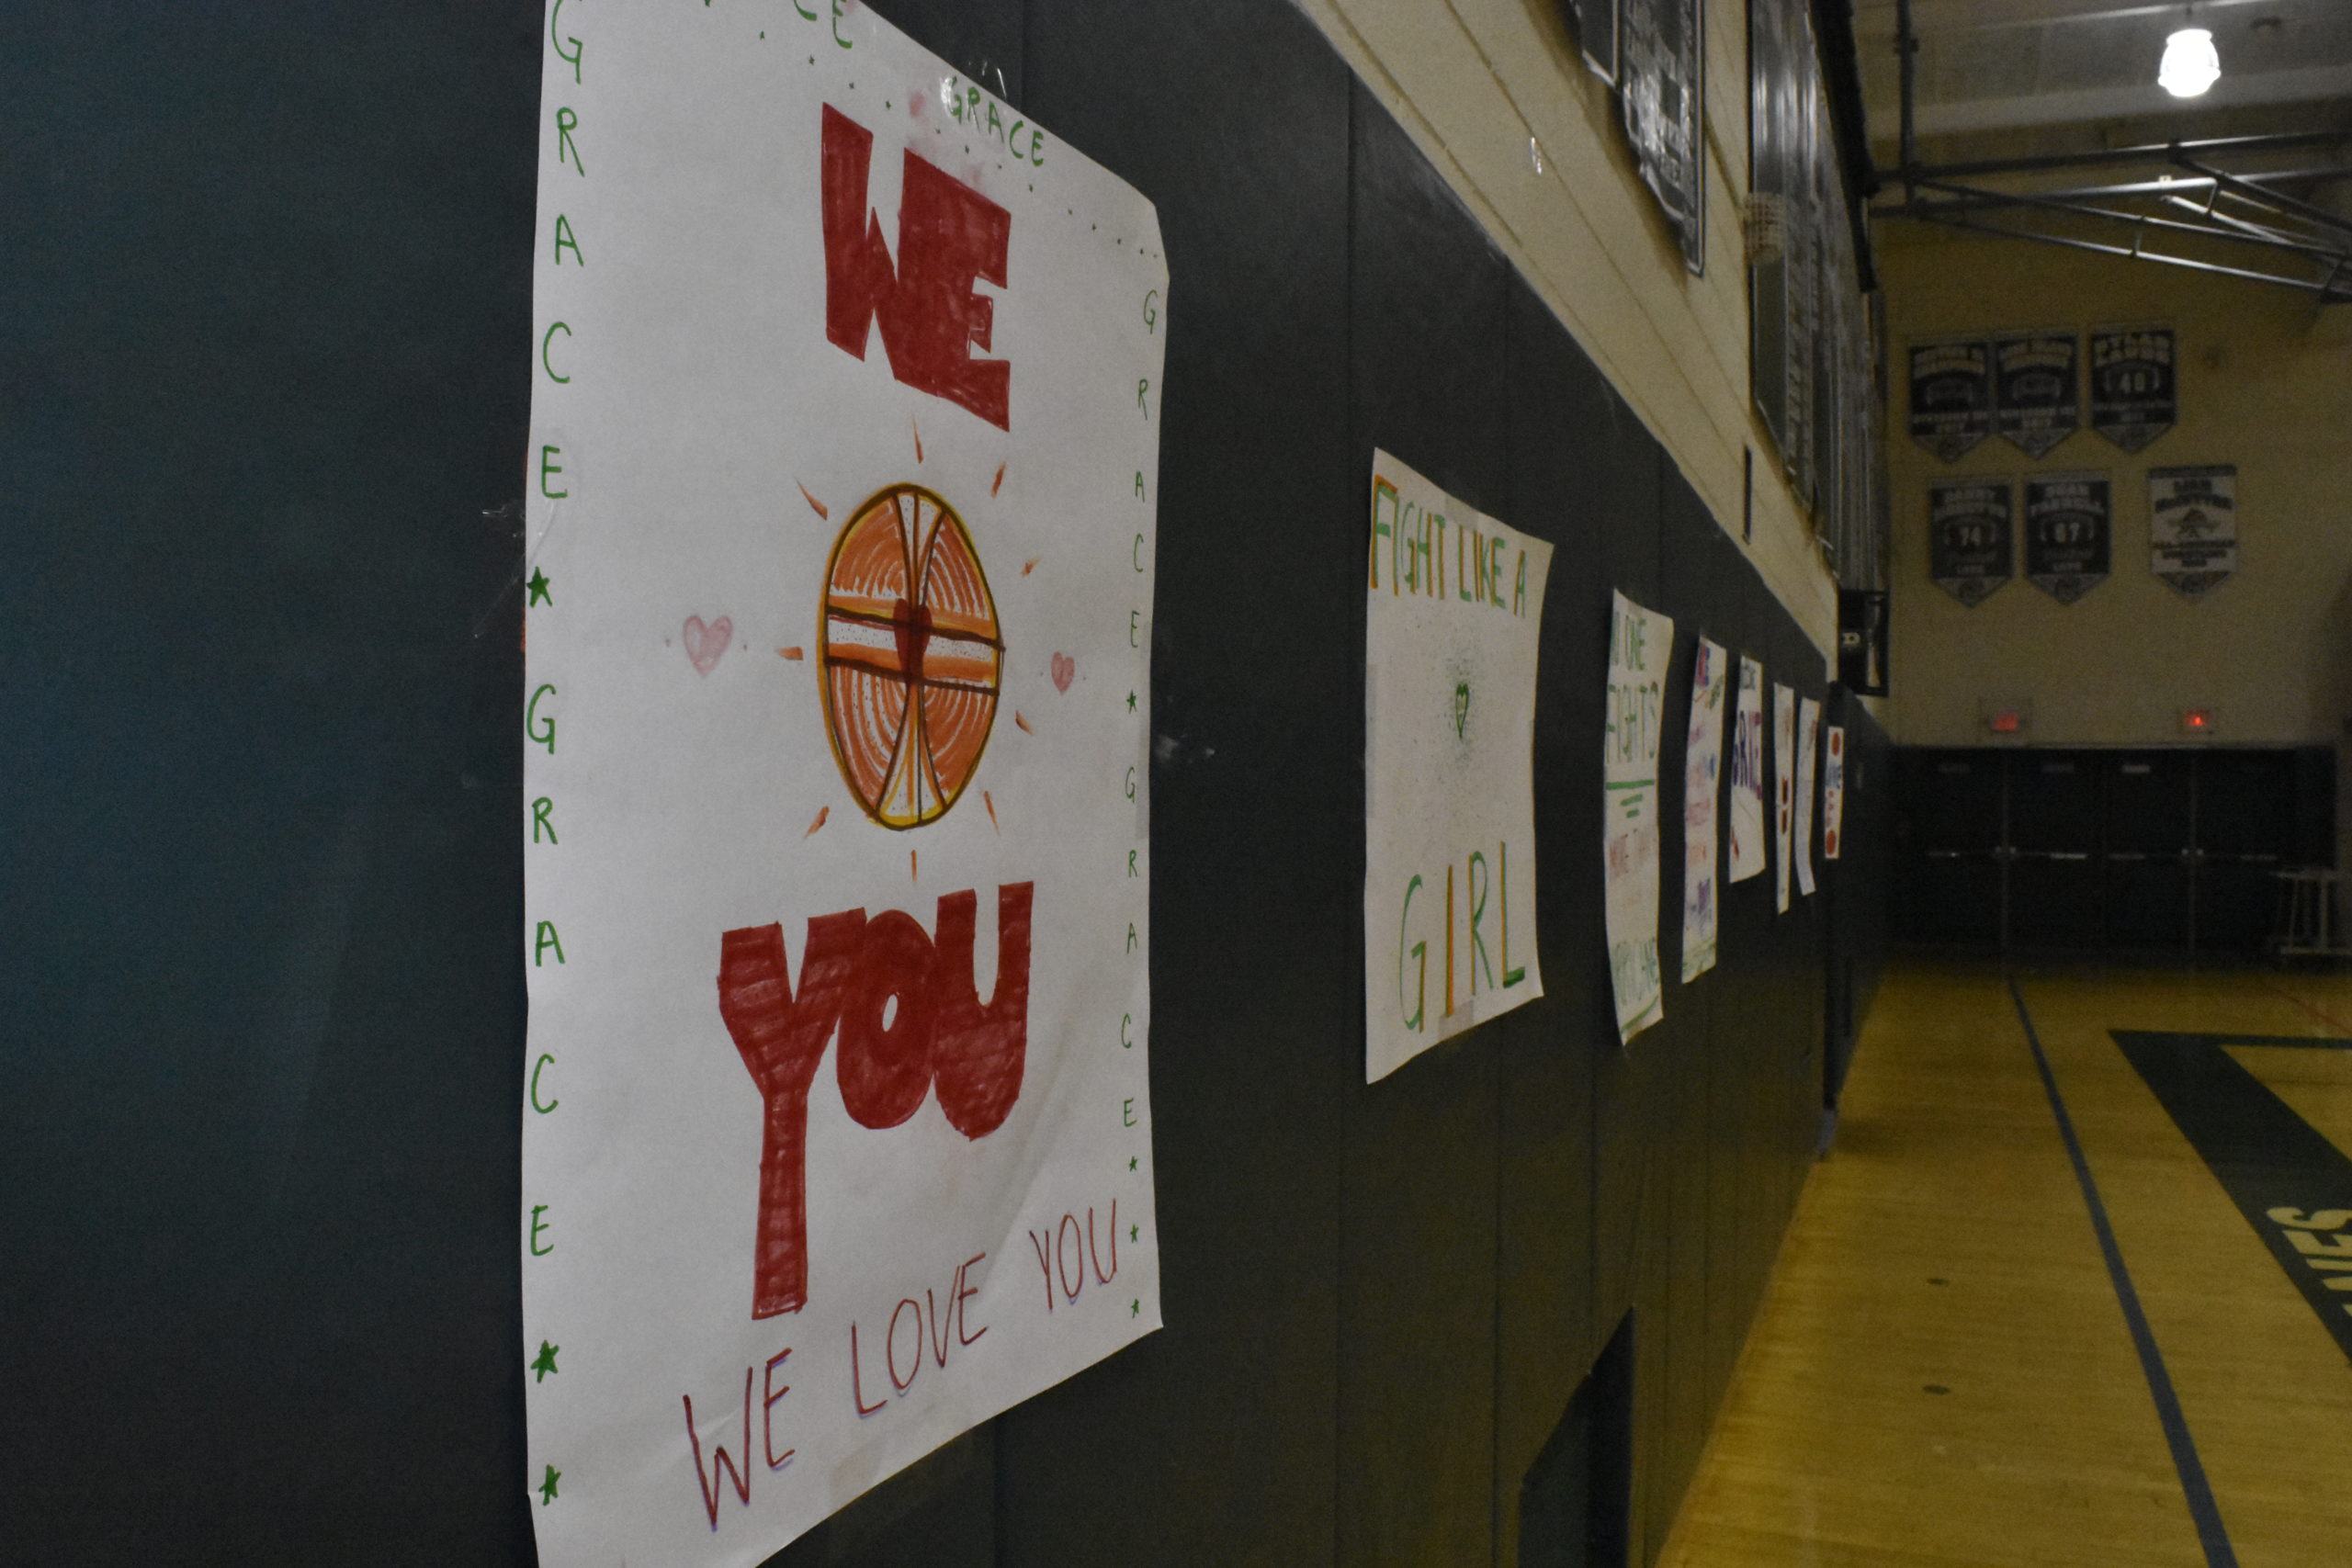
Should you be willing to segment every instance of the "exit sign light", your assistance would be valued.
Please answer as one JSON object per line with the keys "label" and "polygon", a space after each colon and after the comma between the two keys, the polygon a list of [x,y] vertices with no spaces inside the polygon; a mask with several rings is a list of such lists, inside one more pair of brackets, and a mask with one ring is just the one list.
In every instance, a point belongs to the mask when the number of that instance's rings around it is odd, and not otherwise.
{"label": "exit sign light", "polygon": [[2194,735],[2211,733],[2215,728],[2214,715],[2211,709],[2197,707],[2183,710],[2180,716],[2182,733]]}
{"label": "exit sign light", "polygon": [[2022,728],[2022,716],[2016,709],[2004,709],[1992,712],[1987,717],[1987,727],[1994,734],[2013,735],[2020,732]]}

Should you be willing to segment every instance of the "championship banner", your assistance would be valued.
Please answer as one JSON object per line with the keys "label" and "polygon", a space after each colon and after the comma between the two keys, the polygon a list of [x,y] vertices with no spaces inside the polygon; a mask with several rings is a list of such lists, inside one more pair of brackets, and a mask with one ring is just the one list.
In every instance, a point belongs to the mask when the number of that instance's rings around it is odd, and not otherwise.
{"label": "championship banner", "polygon": [[1757,876],[1766,870],[1764,688],[1764,671],[1760,661],[1743,656],[1739,661],[1737,692],[1732,720],[1732,781],[1729,819],[1729,882],[1736,883]]}
{"label": "championship banner", "polygon": [[2073,331],[2001,335],[1993,340],[1997,427],[2000,434],[2030,457],[2041,457],[2075,432],[2080,423],[2079,338]]}
{"label": "championship banner", "polygon": [[2111,482],[2105,473],[2029,474],[2024,483],[2026,573],[2030,581],[2064,604],[2073,604],[2109,577],[2112,525]]}
{"label": "championship banner", "polygon": [[2012,486],[2007,479],[1932,481],[1928,491],[1930,534],[1930,575],[1934,581],[1965,605],[1974,607],[2010,580],[2014,570],[2012,536]]}
{"label": "championship banner", "polygon": [[1673,647],[1673,621],[1613,592],[1608,694],[1604,714],[1604,916],[1621,1045],[1662,1018],[1663,976],[1658,950],[1662,792],[1657,770],[1664,721],[1663,684]]}
{"label": "championship banner", "polygon": [[1370,496],[1365,733],[1366,847],[1363,911],[1366,1081],[1376,1081],[1439,1042],[1543,995],[1536,941],[1535,826],[1532,753],[1541,617],[1553,547],[1512,529],[1452,497],[1386,452],[1374,450]]}
{"label": "championship banner", "polygon": [[2177,419],[2175,332],[2169,325],[2145,325],[2093,329],[2089,334],[2091,423],[2098,434],[2126,452],[2139,452],[2171,428]]}
{"label": "championship banner", "polygon": [[2188,597],[2196,599],[2233,574],[2238,563],[2237,524],[2234,504],[2235,466],[2228,465],[2150,468],[2150,534],[2154,573]]}
{"label": "championship banner", "polygon": [[1825,731],[1823,773],[1823,852],[1825,860],[1837,861],[1841,857],[1842,818],[1846,767],[1845,743],[1846,732],[1843,727],[1830,726]]}
{"label": "championship banner", "polygon": [[1800,892],[1810,897],[1815,891],[1812,848],[1815,810],[1815,762],[1821,709],[1817,701],[1804,697],[1800,700],[1796,736],[1794,796],[1796,816],[1792,832],[1792,847],[1796,879]]}
{"label": "championship banner", "polygon": [[1980,338],[1915,344],[1909,351],[1909,431],[1912,438],[1947,462],[1952,462],[1986,438],[1994,428],[1994,382],[1990,344]]}
{"label": "championship banner", "polygon": [[1684,829],[1685,863],[1681,981],[1688,984],[1715,964],[1719,907],[1719,825],[1723,739],[1730,669],[1725,649],[1702,636],[1694,658],[1685,760]]}
{"label": "championship banner", "polygon": [[1775,682],[1772,689],[1773,713],[1774,835],[1775,839],[1776,911],[1784,913],[1790,908],[1795,761],[1795,694],[1792,689]]}
{"label": "championship banner", "polygon": [[748,1568],[940,1444],[1151,1332],[1160,1321],[1148,1085],[1150,661],[1166,265],[1149,201],[866,10],[571,5],[549,9],[542,84],[529,454],[525,936],[529,1005],[519,1223],[529,1514],[548,1568]]}

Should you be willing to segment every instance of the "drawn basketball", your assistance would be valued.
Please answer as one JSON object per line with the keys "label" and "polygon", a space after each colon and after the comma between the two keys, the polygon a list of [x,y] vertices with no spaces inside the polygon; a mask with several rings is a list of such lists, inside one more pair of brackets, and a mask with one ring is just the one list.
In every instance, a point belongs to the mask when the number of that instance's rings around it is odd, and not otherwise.
{"label": "drawn basketball", "polygon": [[972,778],[990,734],[1001,687],[1003,646],[993,597],[970,536],[957,513],[935,492],[901,482],[884,489],[856,508],[838,536],[829,564],[819,639],[827,731],[843,778],[868,818],[886,827],[904,830],[935,820],[952,807]]}

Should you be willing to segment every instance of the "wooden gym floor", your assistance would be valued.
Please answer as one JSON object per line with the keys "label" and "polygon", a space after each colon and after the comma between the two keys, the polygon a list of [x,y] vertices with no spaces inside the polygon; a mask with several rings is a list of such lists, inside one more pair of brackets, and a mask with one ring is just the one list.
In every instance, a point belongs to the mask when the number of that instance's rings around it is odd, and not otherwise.
{"label": "wooden gym floor", "polygon": [[1835,1152],[1813,1171],[1717,1428],[1660,1561],[1668,1568],[2344,1568],[2352,1562],[2352,977],[2267,970],[2017,968],[2015,995],[1999,967],[1911,960],[1892,971],[1869,1020],[1846,1093]]}

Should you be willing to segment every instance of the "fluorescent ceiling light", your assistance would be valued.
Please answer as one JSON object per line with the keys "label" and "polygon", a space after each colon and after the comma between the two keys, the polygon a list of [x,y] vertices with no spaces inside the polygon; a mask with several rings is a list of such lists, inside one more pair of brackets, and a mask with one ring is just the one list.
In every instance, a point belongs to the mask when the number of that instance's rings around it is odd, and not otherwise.
{"label": "fluorescent ceiling light", "polygon": [[2177,97],[2193,97],[2206,93],[2222,73],[2219,59],[2210,29],[2189,27],[2174,32],[2167,39],[2160,64],[2158,83],[2166,91]]}

